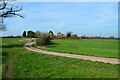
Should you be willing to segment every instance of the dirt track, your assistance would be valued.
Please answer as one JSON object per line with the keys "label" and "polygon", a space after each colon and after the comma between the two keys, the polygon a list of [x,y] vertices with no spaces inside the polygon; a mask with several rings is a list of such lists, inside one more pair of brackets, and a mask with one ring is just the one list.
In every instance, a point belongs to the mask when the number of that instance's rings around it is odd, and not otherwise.
{"label": "dirt track", "polygon": [[98,57],[90,56],[80,55],[65,53],[53,52],[39,49],[31,47],[32,44],[34,44],[34,42],[30,43],[28,43],[23,46],[25,48],[28,50],[40,53],[53,55],[67,57],[74,58],[87,60],[96,61],[107,63],[114,64],[120,64],[118,61],[119,60],[120,62],[120,59],[108,58]]}

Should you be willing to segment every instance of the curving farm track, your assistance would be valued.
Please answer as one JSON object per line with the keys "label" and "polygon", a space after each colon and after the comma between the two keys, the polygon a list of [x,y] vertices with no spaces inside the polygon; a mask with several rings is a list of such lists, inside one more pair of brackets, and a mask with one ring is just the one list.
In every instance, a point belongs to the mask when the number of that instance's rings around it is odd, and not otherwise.
{"label": "curving farm track", "polygon": [[90,56],[80,55],[65,53],[53,52],[39,49],[31,47],[33,43],[34,44],[36,42],[30,42],[32,43],[28,43],[23,46],[25,49],[35,52],[40,53],[53,55],[67,57],[74,58],[87,60],[96,61],[107,63],[113,64],[120,64],[120,63],[119,63],[120,59],[108,58],[98,57]]}

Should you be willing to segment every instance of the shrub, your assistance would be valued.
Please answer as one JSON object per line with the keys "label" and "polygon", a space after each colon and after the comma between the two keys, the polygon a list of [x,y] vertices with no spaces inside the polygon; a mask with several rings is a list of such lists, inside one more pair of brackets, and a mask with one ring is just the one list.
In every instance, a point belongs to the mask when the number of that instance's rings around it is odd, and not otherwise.
{"label": "shrub", "polygon": [[73,32],[67,32],[66,35],[66,37],[71,37],[72,33]]}
{"label": "shrub", "polygon": [[54,35],[55,34],[51,31],[49,31],[49,34],[52,39]]}
{"label": "shrub", "polygon": [[32,31],[28,31],[27,33],[27,37],[30,38],[36,38],[36,33]]}
{"label": "shrub", "polygon": [[43,46],[52,44],[51,43],[51,39],[49,34],[47,33],[37,32],[37,37],[36,44],[39,46]]}
{"label": "shrub", "polygon": [[79,37],[75,34],[71,36],[71,39],[79,39]]}

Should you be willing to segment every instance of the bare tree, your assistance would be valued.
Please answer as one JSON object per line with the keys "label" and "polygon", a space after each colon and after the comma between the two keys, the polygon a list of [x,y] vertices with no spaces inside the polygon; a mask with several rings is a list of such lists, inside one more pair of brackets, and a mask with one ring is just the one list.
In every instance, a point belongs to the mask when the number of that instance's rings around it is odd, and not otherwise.
{"label": "bare tree", "polygon": [[22,9],[22,7],[20,8],[12,6],[9,6],[7,2],[4,1],[6,0],[0,2],[0,30],[5,31],[6,29],[6,25],[4,23],[4,18],[10,18],[16,16],[20,16],[18,17],[25,18],[21,15],[17,13],[20,12]]}

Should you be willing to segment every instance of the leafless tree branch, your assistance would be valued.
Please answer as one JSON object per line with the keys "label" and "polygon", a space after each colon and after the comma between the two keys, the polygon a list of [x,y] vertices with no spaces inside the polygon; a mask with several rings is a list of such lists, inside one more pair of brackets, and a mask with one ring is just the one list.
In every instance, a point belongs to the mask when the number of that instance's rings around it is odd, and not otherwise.
{"label": "leafless tree branch", "polygon": [[3,2],[0,6],[0,10],[2,10],[6,8],[7,2],[6,4],[4,0]]}
{"label": "leafless tree branch", "polygon": [[23,18],[25,17],[21,15],[16,12],[20,12],[22,10],[22,6],[19,10],[17,7],[12,7],[14,6],[9,7],[7,3],[6,4],[5,0],[2,0],[4,1],[0,3],[0,19],[1,17],[0,24],[0,31],[3,30],[5,30],[6,26],[3,22],[3,18],[14,17],[14,16],[18,16],[22,18]]}

